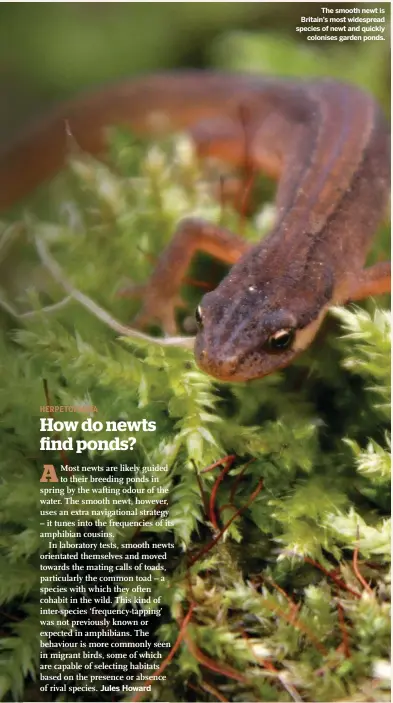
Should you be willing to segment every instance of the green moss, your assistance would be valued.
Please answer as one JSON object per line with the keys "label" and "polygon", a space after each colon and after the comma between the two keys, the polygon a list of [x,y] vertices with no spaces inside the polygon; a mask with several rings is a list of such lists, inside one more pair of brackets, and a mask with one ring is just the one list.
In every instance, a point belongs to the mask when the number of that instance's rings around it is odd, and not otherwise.
{"label": "green moss", "polygon": [[[53,405],[96,404],[97,420],[149,418],[157,423],[157,432],[139,435],[135,452],[69,454],[70,463],[168,463],[171,471],[160,480],[169,490],[172,532],[156,529],[156,536],[173,539],[177,547],[170,559],[167,585],[157,583],[154,594],[162,596],[165,613],[154,636],[174,642],[190,600],[197,603],[189,633],[199,651],[222,667],[241,671],[242,681],[209,671],[184,642],[167,670],[168,680],[154,686],[154,700],[188,700],[189,685],[196,687],[198,700],[214,700],[211,685],[232,701],[317,701],[387,699],[386,683],[380,673],[389,652],[388,573],[389,546],[388,459],[389,313],[369,302],[366,309],[335,309],[318,343],[292,367],[263,380],[243,385],[218,384],[198,370],[191,352],[120,336],[74,299],[49,313],[39,309],[60,301],[66,293],[36,257],[34,240],[43,242],[74,286],[127,325],[137,311],[139,300],[116,298],[115,291],[125,278],[144,283],[180,217],[194,213],[217,221],[221,214],[186,142],[176,140],[145,150],[122,133],[115,133],[111,149],[118,171],[81,155],[71,161],[69,173],[54,186],[50,219],[24,217],[22,227],[3,225],[3,241],[9,242],[17,230],[18,240],[10,246],[15,268],[13,288],[1,292],[5,332],[1,342],[0,406],[2,446],[0,497],[2,583],[0,593],[4,617],[0,681],[2,696],[19,700],[31,692],[38,659],[39,606],[38,583],[38,549],[49,547],[40,538],[38,480],[43,463],[62,463],[57,452],[39,452],[39,406],[46,404],[42,379],[46,379]],[[262,480],[264,485],[248,508],[239,515],[213,549],[202,554],[191,569],[191,580],[186,579],[187,560],[207,548],[215,533],[206,514],[195,471],[230,453],[237,459],[217,491],[216,512],[226,521],[245,505]],[[133,529],[107,529],[107,540],[115,540],[119,551],[132,537]],[[205,493],[210,495],[217,470],[200,476]],[[359,570],[370,585],[367,590],[354,573],[353,554],[359,549]],[[252,218],[244,233],[253,240],[259,236]],[[234,228],[237,216],[228,210],[223,217]],[[187,288],[185,299],[195,301],[198,291]],[[18,318],[16,314],[34,309],[35,316]],[[254,459],[240,479],[239,474],[248,459]],[[124,579],[124,593],[130,592],[131,580]],[[211,266],[198,268],[210,278]],[[155,531],[146,528],[142,534],[149,539]],[[64,412],[58,419],[76,419]],[[110,700],[109,694],[97,694],[101,700]]]}

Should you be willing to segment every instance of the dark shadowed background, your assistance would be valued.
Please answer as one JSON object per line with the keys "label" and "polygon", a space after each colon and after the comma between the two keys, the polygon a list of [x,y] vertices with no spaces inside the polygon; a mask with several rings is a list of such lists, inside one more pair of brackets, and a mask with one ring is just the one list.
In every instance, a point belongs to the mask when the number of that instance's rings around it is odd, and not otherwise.
{"label": "dark shadowed background", "polygon": [[[70,96],[88,86],[97,85],[141,73],[184,67],[215,67],[307,76],[324,74],[351,80],[371,89],[387,104],[390,66],[389,42],[311,42],[295,31],[301,16],[320,15],[321,4],[288,2],[281,3],[261,2],[97,3],[66,3],[1,3],[0,9],[0,136],[6,137],[35,114],[43,112],[47,105]],[[390,3],[379,3],[386,11],[388,21]],[[328,7],[339,7],[341,3],[329,3]],[[345,2],[346,7],[355,6]],[[389,30],[386,22],[386,37]]]}

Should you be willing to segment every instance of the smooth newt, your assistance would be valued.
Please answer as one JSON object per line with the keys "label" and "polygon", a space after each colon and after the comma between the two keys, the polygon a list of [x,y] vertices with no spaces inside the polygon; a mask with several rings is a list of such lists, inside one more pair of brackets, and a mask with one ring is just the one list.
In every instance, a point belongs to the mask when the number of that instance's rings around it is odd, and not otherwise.
{"label": "smooth newt", "polygon": [[201,156],[216,156],[239,168],[245,161],[245,135],[240,113],[247,114],[247,152],[251,166],[278,178],[276,205],[277,216],[272,232],[255,246],[216,225],[194,219],[183,220],[148,282],[138,323],[142,327],[154,317],[168,334],[176,332],[174,312],[179,301],[178,290],[194,252],[199,249],[234,265],[218,287],[204,296],[195,314],[199,328],[194,350],[199,367],[221,380],[244,381],[259,378],[289,364],[312,341],[329,307],[390,290],[390,265],[387,261],[364,269],[366,256],[379,221],[383,217],[390,191],[389,129],[374,98],[356,87],[328,80],[309,82],[203,72],[155,75],[126,82],[71,101],[31,128],[0,155],[0,210],[6,208],[61,168],[67,157],[67,127],[82,149],[95,154],[105,147],[105,128],[109,123],[127,124],[138,133],[188,129]]}

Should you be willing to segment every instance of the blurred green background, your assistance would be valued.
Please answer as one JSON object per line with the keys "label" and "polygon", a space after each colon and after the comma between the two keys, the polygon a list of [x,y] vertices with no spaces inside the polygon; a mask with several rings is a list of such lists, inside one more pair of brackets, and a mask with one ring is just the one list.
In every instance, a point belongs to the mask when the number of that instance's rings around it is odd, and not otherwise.
{"label": "blurred green background", "polygon": [[[371,89],[387,106],[389,102],[390,68],[389,41],[347,42],[311,42],[295,31],[301,16],[320,16],[323,3],[281,2],[232,3],[220,2],[52,3],[5,3],[0,4],[0,139],[4,140],[34,115],[45,111],[48,105],[89,87],[120,79],[144,72],[189,67],[213,67],[289,75],[330,75],[359,83]],[[389,3],[361,3],[361,7],[385,8],[386,16],[386,37],[388,33]],[[340,3],[324,3],[326,7],[338,8]],[[349,8],[357,5],[344,3]]]}

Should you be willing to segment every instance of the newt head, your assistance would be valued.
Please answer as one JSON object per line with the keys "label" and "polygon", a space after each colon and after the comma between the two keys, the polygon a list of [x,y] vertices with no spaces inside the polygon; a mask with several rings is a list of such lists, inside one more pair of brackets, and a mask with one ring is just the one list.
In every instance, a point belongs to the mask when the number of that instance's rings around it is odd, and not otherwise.
{"label": "newt head", "polygon": [[305,284],[303,275],[297,280],[285,274],[263,280],[254,278],[242,266],[236,265],[215,290],[205,295],[196,311],[198,330],[195,343],[195,357],[200,369],[222,381],[243,382],[263,377],[291,363],[313,340],[331,303],[332,293],[330,278],[318,271],[318,279],[312,278]]}

